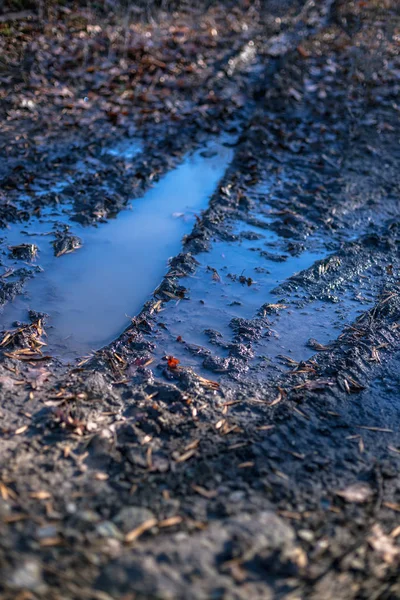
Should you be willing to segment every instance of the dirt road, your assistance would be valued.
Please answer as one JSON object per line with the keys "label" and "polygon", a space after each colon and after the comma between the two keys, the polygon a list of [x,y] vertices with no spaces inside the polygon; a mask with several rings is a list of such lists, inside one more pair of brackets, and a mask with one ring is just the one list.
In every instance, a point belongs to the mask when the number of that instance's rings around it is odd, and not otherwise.
{"label": "dirt road", "polygon": [[0,362],[1,431],[0,516],[0,588],[3,599],[111,600],[162,599],[391,599],[400,598],[400,417],[399,72],[400,14],[396,1],[248,3],[153,16],[151,21],[95,21],[85,10],[49,15],[41,22],[35,14],[0,22],[2,125],[1,183],[2,267],[0,297],[3,325]]}

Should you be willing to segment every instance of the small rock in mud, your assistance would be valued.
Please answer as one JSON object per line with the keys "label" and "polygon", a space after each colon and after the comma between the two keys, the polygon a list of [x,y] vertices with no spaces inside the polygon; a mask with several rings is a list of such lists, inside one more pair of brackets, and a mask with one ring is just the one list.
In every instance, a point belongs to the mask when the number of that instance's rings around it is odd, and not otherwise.
{"label": "small rock in mud", "polygon": [[19,294],[23,292],[24,282],[22,281],[12,282],[0,283],[0,306],[4,305],[6,302],[11,301]]}
{"label": "small rock in mud", "polygon": [[252,241],[259,240],[265,238],[265,235],[259,233],[254,231],[245,231],[240,233],[240,239],[248,240]]}
{"label": "small rock in mud", "polygon": [[8,584],[11,588],[18,589],[30,590],[38,592],[43,591],[44,587],[40,563],[35,559],[27,559],[18,566],[11,575],[8,581]]}
{"label": "small rock in mud", "polygon": [[209,328],[204,330],[204,334],[208,336],[210,343],[217,345],[220,345],[223,337],[221,333],[218,331],[211,328]]}
{"label": "small rock in mud", "polygon": [[263,333],[268,325],[268,321],[262,318],[246,319],[239,317],[234,317],[230,322],[230,326],[235,333],[235,339],[240,342],[247,342],[260,339]]}
{"label": "small rock in mud", "polygon": [[260,309],[258,313],[264,317],[268,314],[279,314],[280,311],[288,308],[289,307],[282,302],[277,302],[279,303],[265,303]]}
{"label": "small rock in mud", "polygon": [[84,382],[83,387],[89,398],[108,398],[112,393],[112,388],[103,375],[99,372],[94,372],[86,377]]}
{"label": "small rock in mud", "polygon": [[110,521],[103,521],[96,526],[96,532],[100,537],[107,538],[122,539],[122,535],[118,528]]}
{"label": "small rock in mud", "polygon": [[307,341],[306,346],[316,351],[322,351],[327,350],[330,348],[328,346],[321,344],[314,338],[311,338]]}
{"label": "small rock in mud", "polygon": [[203,362],[203,367],[211,371],[218,373],[228,372],[229,368],[229,358],[222,358],[215,356],[210,355],[205,358]]}
{"label": "small rock in mud", "polygon": [[54,250],[54,256],[58,257],[63,255],[74,251],[82,246],[82,240],[77,236],[71,234],[67,231],[63,232],[56,232],[56,240],[52,242]]}
{"label": "small rock in mud", "polygon": [[37,256],[38,250],[37,246],[34,244],[28,244],[24,243],[22,244],[8,247],[13,258],[24,260],[33,260]]}
{"label": "small rock in mud", "polygon": [[288,259],[288,255],[280,255],[272,253],[268,251],[263,250],[261,251],[260,252],[260,256],[269,260],[276,262],[284,262]]}
{"label": "small rock in mud", "polygon": [[113,521],[121,528],[124,533],[127,533],[132,530],[139,526],[146,521],[155,518],[154,513],[147,509],[143,507],[137,506],[127,506],[122,509],[117,515]]}
{"label": "small rock in mud", "polygon": [[205,158],[212,158],[217,155],[217,152],[212,150],[206,150],[201,152],[200,151],[200,156],[204,157]]}
{"label": "small rock in mud", "polygon": [[28,315],[29,315],[29,319],[31,322],[32,323],[38,321],[39,319],[43,319],[41,320],[48,318],[49,316],[47,313],[35,311],[36,310],[29,310]]}

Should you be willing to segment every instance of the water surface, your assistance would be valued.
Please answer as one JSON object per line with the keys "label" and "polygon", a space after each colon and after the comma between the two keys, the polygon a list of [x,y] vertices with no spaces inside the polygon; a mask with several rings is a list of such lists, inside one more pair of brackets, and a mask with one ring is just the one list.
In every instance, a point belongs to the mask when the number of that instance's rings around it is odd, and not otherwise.
{"label": "water surface", "polygon": [[[74,224],[71,231],[83,240],[83,248],[55,259],[51,243],[54,237],[47,236],[57,221],[67,221],[60,214],[52,215],[51,209],[45,218],[31,220],[28,226],[13,225],[6,234],[8,244],[35,243],[40,248],[36,262],[45,270],[27,283],[25,295],[4,307],[1,319],[2,328],[9,328],[14,320],[27,320],[28,309],[49,313],[47,334],[50,353],[65,358],[81,356],[110,342],[129,324],[129,318],[138,313],[168,269],[168,258],[180,253],[182,236],[190,232],[195,221],[195,215],[206,208],[210,197],[216,188],[233,156],[233,148],[224,144],[233,140],[226,138],[208,143],[207,147],[189,155],[182,164],[165,176],[141,198],[131,202],[128,210],[122,211],[116,218],[95,228]],[[29,237],[20,232],[29,229]]]}

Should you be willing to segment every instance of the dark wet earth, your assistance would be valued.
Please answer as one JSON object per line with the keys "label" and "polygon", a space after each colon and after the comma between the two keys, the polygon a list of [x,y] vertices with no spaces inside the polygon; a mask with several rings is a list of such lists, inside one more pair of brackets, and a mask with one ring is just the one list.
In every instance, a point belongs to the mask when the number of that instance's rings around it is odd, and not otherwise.
{"label": "dark wet earth", "polygon": [[399,11],[395,2],[340,2],[269,4],[254,22],[236,29],[239,41],[203,84],[220,92],[225,104],[214,112],[197,113],[196,97],[187,95],[184,121],[133,127],[128,136],[111,119],[90,147],[77,130],[46,146],[45,169],[38,168],[37,148],[3,166],[0,298],[2,330],[0,376],[3,466],[0,474],[1,590],[4,598],[123,600],[150,599],[392,599],[399,598],[400,536],[400,377],[400,230]]}

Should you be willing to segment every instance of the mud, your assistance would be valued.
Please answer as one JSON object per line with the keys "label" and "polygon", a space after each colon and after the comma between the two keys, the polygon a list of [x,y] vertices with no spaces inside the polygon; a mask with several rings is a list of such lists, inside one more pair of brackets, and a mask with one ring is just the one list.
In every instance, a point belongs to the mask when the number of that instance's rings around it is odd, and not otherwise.
{"label": "mud", "polygon": [[[74,129],[55,142],[56,124],[41,142],[59,164],[54,171],[47,162],[47,177],[53,186],[70,177],[61,191],[42,194],[43,182],[26,196],[23,169],[15,169],[16,147],[11,151],[3,192],[2,221],[20,229],[22,218],[31,234],[33,219],[58,209],[63,216],[46,241],[53,274],[95,242],[97,235],[114,227],[126,212],[105,223],[167,171],[172,175],[185,154],[196,147],[205,160],[212,160],[205,145],[213,134],[240,132],[230,149],[234,158],[207,193],[210,202],[193,224],[149,300],[134,314],[128,328],[105,347],[66,366],[44,346],[51,317],[39,305],[20,323],[3,333],[0,369],[3,465],[0,484],[1,590],[4,598],[65,599],[230,598],[393,599],[399,597],[400,436],[398,419],[400,330],[399,241],[398,54],[396,48],[400,15],[396,3],[336,3],[289,5],[274,14],[273,2],[255,15],[253,7],[233,14],[230,28],[221,30],[224,53],[218,44],[207,51],[207,73],[192,75],[193,88],[172,92],[188,111],[177,127],[170,113],[163,124],[141,118],[134,120],[140,151],[130,151],[126,128],[130,115],[114,116],[88,146],[76,144],[80,134]],[[8,302],[47,274],[35,272],[41,262],[39,255],[9,272],[10,244],[4,229],[2,292]],[[220,106],[199,117],[194,86],[205,82],[206,91],[218,90]],[[31,147],[20,162],[36,173]],[[164,101],[160,88],[154,86],[151,107]],[[120,138],[114,147],[105,133],[115,127]],[[68,255],[55,257],[52,242],[58,242]],[[11,118],[5,133],[12,139],[16,121]],[[232,90],[241,91],[243,103],[233,99]],[[148,100],[134,100],[139,109]]]}

